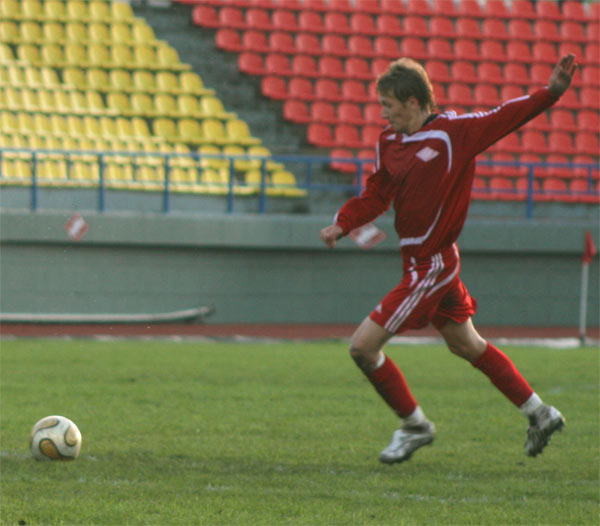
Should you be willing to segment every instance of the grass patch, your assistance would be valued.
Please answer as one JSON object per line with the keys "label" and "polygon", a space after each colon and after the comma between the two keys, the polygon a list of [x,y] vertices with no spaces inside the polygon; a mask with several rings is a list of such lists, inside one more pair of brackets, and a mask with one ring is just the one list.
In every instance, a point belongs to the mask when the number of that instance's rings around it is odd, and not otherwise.
{"label": "grass patch", "polygon": [[[389,443],[396,420],[351,362],[342,343],[269,344],[14,340],[2,342],[0,416],[1,524],[162,525],[269,525],[560,524],[571,525],[598,524],[599,442],[598,354],[596,350],[505,349],[539,394],[562,411],[568,424],[539,458],[529,459],[523,452],[527,423],[520,413],[492,387],[486,377],[439,346],[389,347],[390,354],[400,365],[427,415],[437,424],[437,440],[403,465],[387,466],[377,463],[378,452]],[[28,431],[40,417],[60,413],[76,421],[83,435],[82,454],[74,463],[37,462],[28,454]]]}

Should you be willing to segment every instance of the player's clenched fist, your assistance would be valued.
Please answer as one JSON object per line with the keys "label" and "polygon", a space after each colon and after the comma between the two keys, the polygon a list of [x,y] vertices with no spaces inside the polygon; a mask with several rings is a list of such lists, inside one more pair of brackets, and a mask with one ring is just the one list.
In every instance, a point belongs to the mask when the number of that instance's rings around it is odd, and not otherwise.
{"label": "player's clenched fist", "polygon": [[338,224],[334,224],[329,226],[322,229],[320,233],[320,236],[322,240],[327,246],[331,248],[335,247],[337,241],[343,234],[343,230]]}

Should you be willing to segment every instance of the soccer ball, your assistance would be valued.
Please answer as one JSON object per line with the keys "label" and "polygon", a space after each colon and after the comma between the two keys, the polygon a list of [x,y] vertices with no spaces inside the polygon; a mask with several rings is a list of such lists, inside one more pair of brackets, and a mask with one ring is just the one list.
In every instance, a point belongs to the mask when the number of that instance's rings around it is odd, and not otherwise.
{"label": "soccer ball", "polygon": [[30,450],[33,456],[39,460],[74,460],[79,455],[82,439],[80,431],[74,422],[64,416],[54,415],[45,417],[37,422],[32,429],[30,437]]}

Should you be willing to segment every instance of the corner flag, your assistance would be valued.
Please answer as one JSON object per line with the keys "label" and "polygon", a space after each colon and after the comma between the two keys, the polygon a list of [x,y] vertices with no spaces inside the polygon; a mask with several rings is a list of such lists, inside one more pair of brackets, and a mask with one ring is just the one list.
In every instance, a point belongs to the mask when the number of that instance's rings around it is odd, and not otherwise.
{"label": "corner flag", "polygon": [[579,336],[581,344],[584,345],[586,336],[587,308],[588,285],[589,269],[589,265],[597,253],[597,250],[590,232],[586,231],[585,235],[584,250],[582,261],[581,297],[580,302]]}

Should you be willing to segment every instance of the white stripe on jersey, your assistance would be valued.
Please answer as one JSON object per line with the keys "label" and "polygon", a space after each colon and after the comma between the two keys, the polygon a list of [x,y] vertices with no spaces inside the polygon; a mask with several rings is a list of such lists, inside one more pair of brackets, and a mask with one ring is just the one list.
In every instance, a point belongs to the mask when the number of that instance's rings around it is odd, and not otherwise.
{"label": "white stripe on jersey", "polygon": [[418,237],[400,238],[400,247],[411,245],[419,245],[423,243],[431,234],[437,223],[441,215],[442,208],[441,206],[433,222],[427,231],[423,236]]}
{"label": "white stripe on jersey", "polygon": [[439,130],[431,130],[429,131],[417,132],[411,135],[403,135],[402,142],[412,142],[423,141],[431,139],[439,139],[443,141],[446,145],[448,153],[448,166],[447,170],[450,171],[452,166],[452,146],[451,141],[449,135],[445,131]]}
{"label": "white stripe on jersey", "polygon": [[470,118],[480,118],[497,112],[504,106],[511,103],[518,102],[530,98],[530,95],[523,95],[523,96],[508,100],[499,106],[493,109],[486,112],[482,112],[468,113],[459,115],[454,111],[449,111],[439,116],[446,118],[450,120],[454,120]]}
{"label": "white stripe on jersey", "polygon": [[409,316],[422,299],[427,290],[431,288],[437,278],[444,268],[444,263],[441,253],[437,253],[431,259],[431,266],[425,277],[404,300],[389,319],[384,327],[388,332],[395,333],[401,325]]}

